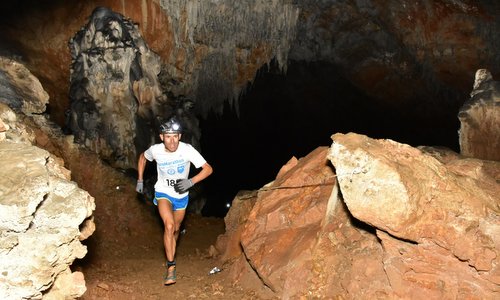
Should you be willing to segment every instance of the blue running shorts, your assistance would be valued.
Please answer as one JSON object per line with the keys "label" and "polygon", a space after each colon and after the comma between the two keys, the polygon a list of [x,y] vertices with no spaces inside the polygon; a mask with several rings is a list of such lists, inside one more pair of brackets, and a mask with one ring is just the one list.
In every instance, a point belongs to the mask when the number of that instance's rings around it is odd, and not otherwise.
{"label": "blue running shorts", "polygon": [[172,205],[173,209],[173,211],[180,210],[185,210],[188,204],[189,196],[189,195],[184,196],[186,197],[180,198],[175,198],[168,195],[164,193],[159,192],[155,192],[155,199],[154,197],[153,202],[156,206],[158,204],[158,200],[165,200],[169,201]]}

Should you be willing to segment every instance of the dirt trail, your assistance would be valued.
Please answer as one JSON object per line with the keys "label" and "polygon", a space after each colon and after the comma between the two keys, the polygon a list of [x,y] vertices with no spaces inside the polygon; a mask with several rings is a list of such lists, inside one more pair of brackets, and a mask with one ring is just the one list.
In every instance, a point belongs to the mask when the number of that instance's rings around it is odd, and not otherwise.
{"label": "dirt trail", "polygon": [[[257,299],[253,293],[245,291],[229,282],[223,271],[209,276],[209,271],[216,266],[220,268],[216,259],[209,257],[207,249],[214,243],[217,236],[224,231],[223,219],[203,218],[196,215],[189,215],[185,223],[185,233],[180,238],[178,246],[177,265],[177,283],[168,287],[163,285],[164,265],[165,261],[161,241],[161,235],[151,236],[151,242],[146,244],[130,241],[129,248],[115,251],[116,255],[110,257],[107,253],[97,259],[93,257],[81,268],[85,274],[88,290],[81,299],[163,299],[167,298],[172,299]],[[108,250],[97,247],[98,252]]]}

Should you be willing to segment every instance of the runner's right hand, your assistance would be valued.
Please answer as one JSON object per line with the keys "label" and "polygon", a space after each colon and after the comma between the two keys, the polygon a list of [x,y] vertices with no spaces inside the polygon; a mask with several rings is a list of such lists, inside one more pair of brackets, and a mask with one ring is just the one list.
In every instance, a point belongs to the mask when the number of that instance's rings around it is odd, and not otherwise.
{"label": "runner's right hand", "polygon": [[143,193],[143,181],[141,180],[137,180],[136,191],[141,194]]}

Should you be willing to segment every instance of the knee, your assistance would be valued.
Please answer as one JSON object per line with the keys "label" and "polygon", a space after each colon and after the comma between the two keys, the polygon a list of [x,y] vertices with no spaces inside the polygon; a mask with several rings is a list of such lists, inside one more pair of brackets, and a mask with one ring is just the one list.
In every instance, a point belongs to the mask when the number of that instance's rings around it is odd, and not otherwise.
{"label": "knee", "polygon": [[164,223],[165,231],[169,233],[174,233],[175,229],[176,226],[175,226],[174,222],[167,221],[165,222]]}

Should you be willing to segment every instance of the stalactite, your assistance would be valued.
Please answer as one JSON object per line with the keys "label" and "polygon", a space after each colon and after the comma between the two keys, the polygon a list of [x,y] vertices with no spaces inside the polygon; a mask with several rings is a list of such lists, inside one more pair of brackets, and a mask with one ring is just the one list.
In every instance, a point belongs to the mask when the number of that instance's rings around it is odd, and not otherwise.
{"label": "stalactite", "polygon": [[253,80],[256,72],[259,68],[275,59],[285,72],[289,50],[295,38],[297,21],[299,12],[298,8],[289,1],[283,0],[265,1],[261,0],[255,1],[201,1],[193,0],[173,1],[161,0],[160,5],[170,18],[173,27],[175,47],[187,51],[186,63],[183,70],[178,70],[173,66],[167,67],[167,71],[174,77],[180,72],[190,77],[185,82],[193,85],[187,88],[187,95],[196,101],[198,111],[205,115],[210,111],[221,112],[225,101],[229,101],[232,106],[248,83]]}

